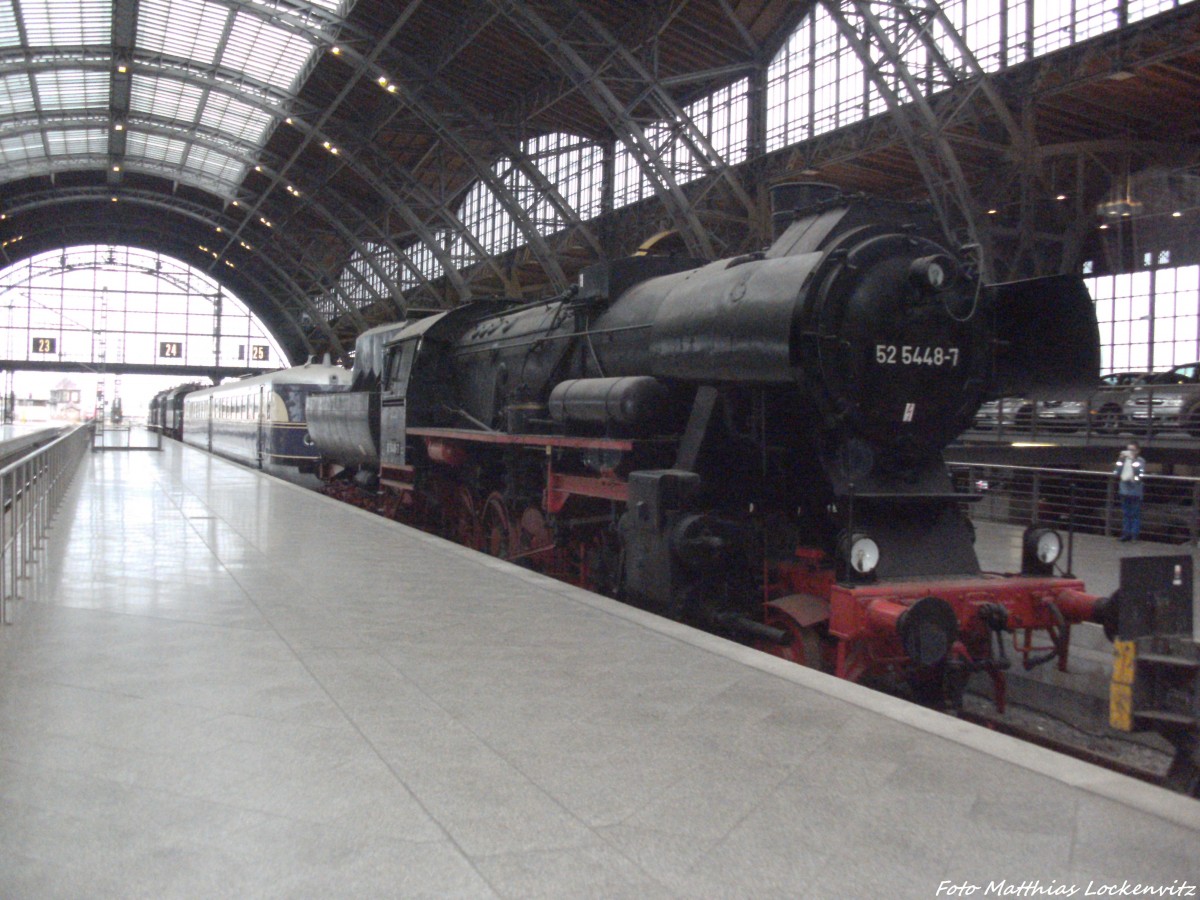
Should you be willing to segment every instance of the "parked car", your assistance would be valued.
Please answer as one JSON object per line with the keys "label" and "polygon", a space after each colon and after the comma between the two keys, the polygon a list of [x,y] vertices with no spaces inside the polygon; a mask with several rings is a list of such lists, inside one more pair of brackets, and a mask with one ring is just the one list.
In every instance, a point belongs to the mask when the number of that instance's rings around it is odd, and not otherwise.
{"label": "parked car", "polygon": [[1033,406],[1033,418],[1037,430],[1052,433],[1063,433],[1089,429],[1099,433],[1116,434],[1121,430],[1124,403],[1134,386],[1147,377],[1148,372],[1120,372],[1111,374],[1102,377],[1094,393],[1085,398],[1060,399],[1052,398],[1039,401]]}
{"label": "parked car", "polygon": [[1200,437],[1200,361],[1174,367],[1167,372],[1156,373],[1132,389],[1123,406],[1123,422],[1134,431],[1183,429],[1194,436]]}
{"label": "parked car", "polygon": [[1065,400],[1049,399],[1038,402],[1035,406],[1034,418],[1039,429],[1049,432],[1066,432],[1079,430],[1088,427],[1090,405],[1087,400]]}
{"label": "parked car", "polygon": [[1027,429],[1032,425],[1033,415],[1033,403],[1025,398],[1017,397],[1007,397],[996,401],[990,401],[982,404],[975,417],[975,428],[983,430],[1008,429]]}
{"label": "parked car", "polygon": [[1116,434],[1121,430],[1124,417],[1124,406],[1134,388],[1152,375],[1148,371],[1109,373],[1101,378],[1097,391],[1089,399],[1089,419],[1093,430],[1104,434]]}

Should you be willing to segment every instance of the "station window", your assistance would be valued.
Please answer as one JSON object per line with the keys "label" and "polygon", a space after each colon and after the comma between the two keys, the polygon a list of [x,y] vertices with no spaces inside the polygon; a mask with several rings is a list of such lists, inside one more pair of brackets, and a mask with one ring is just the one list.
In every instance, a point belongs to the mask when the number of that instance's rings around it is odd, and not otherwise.
{"label": "station window", "polygon": [[1116,275],[1106,275],[1084,279],[1095,301],[1101,340],[1102,372],[1164,370],[1200,359],[1200,266],[1166,267]]}
{"label": "station window", "polygon": [[[157,366],[225,364],[237,358],[237,347],[251,343],[270,347],[275,360],[287,359],[280,346],[241,300],[205,273],[167,255],[132,247],[83,245],[41,253],[0,271],[0,291],[13,301],[0,312],[0,343],[16,355],[22,346],[32,351],[31,335],[54,335],[54,359],[61,362],[153,365]],[[269,360],[250,366],[268,369],[276,364]]]}
{"label": "station window", "polygon": [[[644,126],[643,131],[648,146],[677,185],[682,185],[701,177],[719,164],[736,165],[746,159],[748,146],[749,80],[742,79],[686,105],[680,111],[712,148],[718,158],[707,164],[698,154],[708,155],[702,143],[684,122],[655,122]],[[614,164],[614,206],[620,208],[654,195],[654,178],[637,163],[637,155],[622,144],[617,148]]]}
{"label": "station window", "polygon": [[[947,85],[945,66],[965,73],[968,68],[956,34],[983,70],[992,72],[1117,29],[1123,16],[1131,23],[1182,5],[1179,0],[946,0],[936,6],[941,17],[925,21],[921,30],[937,48],[936,54],[897,13],[908,9],[905,4],[870,4],[880,26],[887,32],[918,87],[927,94],[935,94]],[[885,112],[886,104],[862,66],[862,62],[828,10],[819,4],[788,38],[767,69],[767,150],[776,150],[861,120],[865,112],[873,115]],[[839,12],[859,35],[872,31],[846,3]],[[890,86],[903,101],[907,89],[893,76]]]}

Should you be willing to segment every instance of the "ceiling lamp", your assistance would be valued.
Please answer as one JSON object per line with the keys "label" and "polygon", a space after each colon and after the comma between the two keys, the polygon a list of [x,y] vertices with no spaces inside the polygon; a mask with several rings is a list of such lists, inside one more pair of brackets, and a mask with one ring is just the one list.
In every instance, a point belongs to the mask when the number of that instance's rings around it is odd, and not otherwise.
{"label": "ceiling lamp", "polygon": [[1119,194],[1114,198],[1105,200],[1099,203],[1096,208],[1097,215],[1108,220],[1131,218],[1137,216],[1142,212],[1144,204],[1140,201],[1133,198],[1131,187],[1131,176],[1127,171],[1123,194]]}

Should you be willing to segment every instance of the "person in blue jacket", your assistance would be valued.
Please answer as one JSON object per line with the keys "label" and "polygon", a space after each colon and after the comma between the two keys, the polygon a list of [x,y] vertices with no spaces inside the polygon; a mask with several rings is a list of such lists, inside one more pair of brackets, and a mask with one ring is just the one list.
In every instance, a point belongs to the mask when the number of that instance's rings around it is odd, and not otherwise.
{"label": "person in blue jacket", "polygon": [[1144,492],[1143,479],[1146,464],[1140,453],[1140,446],[1135,442],[1130,442],[1120,455],[1115,465],[1113,474],[1118,479],[1118,492],[1121,500],[1123,521],[1120,542],[1138,541],[1141,522],[1141,509]]}

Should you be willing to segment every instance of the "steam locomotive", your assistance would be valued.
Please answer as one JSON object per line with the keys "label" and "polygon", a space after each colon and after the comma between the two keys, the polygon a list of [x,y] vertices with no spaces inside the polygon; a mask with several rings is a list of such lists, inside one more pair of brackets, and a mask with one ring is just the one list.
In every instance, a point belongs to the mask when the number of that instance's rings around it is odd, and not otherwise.
{"label": "steam locomotive", "polygon": [[981,284],[971,251],[949,248],[927,206],[842,195],[824,186],[800,185],[780,190],[777,237],[766,251],[711,262],[663,256],[636,256],[592,266],[568,294],[537,303],[487,300],[366,332],[357,344],[351,391],[311,396],[307,421],[330,493],[381,510],[465,544],[854,681],[884,681],[931,705],[956,704],[972,672],[990,675],[1001,707],[1010,651],[1029,665],[1056,659],[1065,667],[1071,624],[1104,617],[1106,605],[1078,581],[1053,575],[1062,540],[1046,528],[1027,532],[1022,573],[1010,576],[981,573],[963,496],[951,484],[941,455],[985,399],[1094,385],[1100,362],[1093,306],[1079,278],[1060,276],[999,285]]}

